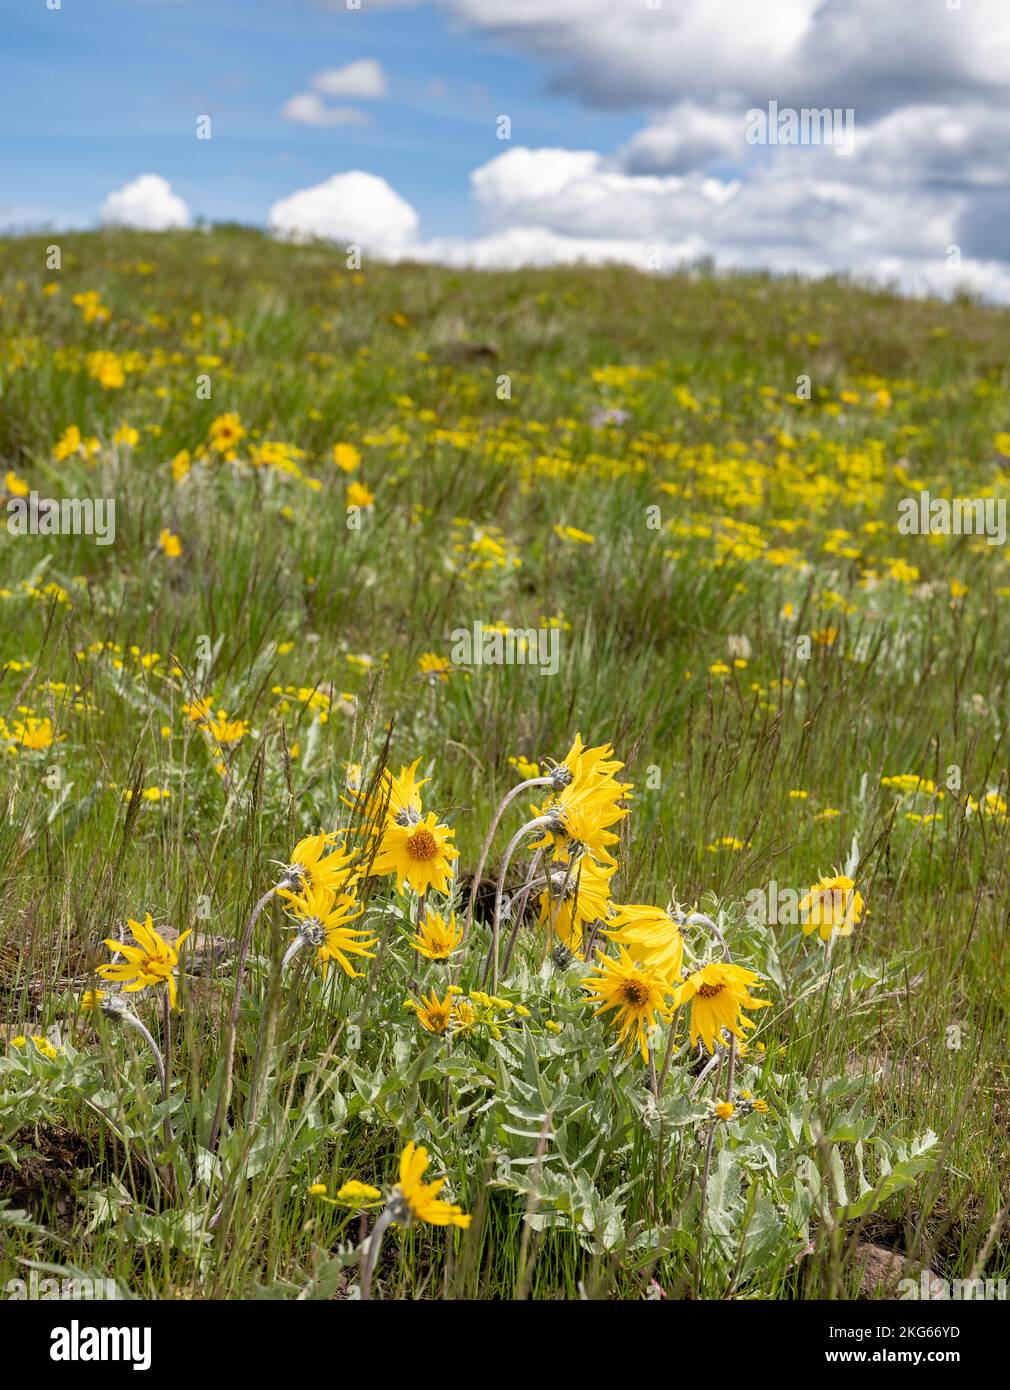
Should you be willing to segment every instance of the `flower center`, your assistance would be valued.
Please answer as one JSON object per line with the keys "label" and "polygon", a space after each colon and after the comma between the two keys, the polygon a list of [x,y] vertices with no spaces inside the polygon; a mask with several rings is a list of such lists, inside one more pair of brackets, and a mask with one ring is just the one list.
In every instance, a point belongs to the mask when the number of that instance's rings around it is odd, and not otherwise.
{"label": "flower center", "polygon": [[645,1005],[649,997],[649,990],[645,982],[635,979],[625,981],[623,988],[624,999],[632,1006],[639,1007]]}
{"label": "flower center", "polygon": [[435,838],[428,829],[421,827],[412,834],[406,841],[406,848],[410,856],[417,861],[426,862],[435,858],[438,853],[438,845]]}
{"label": "flower center", "polygon": [[715,997],[723,991],[725,987],[722,983],[717,984],[703,984],[699,987],[697,992],[699,996],[704,999],[709,999]]}

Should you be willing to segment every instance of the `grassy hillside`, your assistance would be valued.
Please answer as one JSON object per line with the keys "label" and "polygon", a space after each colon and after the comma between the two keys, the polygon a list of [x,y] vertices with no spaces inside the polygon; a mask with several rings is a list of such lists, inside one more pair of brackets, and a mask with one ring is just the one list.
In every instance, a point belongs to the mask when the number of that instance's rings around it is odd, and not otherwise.
{"label": "grassy hillside", "polygon": [[[467,1230],[400,1221],[382,1243],[372,1297],[619,1295],[821,1297],[854,1291],[859,1242],[873,1239],[951,1278],[1010,1267],[1004,1228],[1008,1015],[1007,720],[1010,580],[1006,548],[977,536],[901,534],[898,503],[920,495],[1006,500],[1010,462],[1009,312],[967,303],[916,302],[846,284],[579,269],[477,274],[420,266],[346,268],[343,254],[228,230],[55,236],[0,241],[0,489],[6,498],[114,498],[116,536],[0,534],[0,1282],[27,1256],[103,1277],[144,1296],[354,1295],[359,1252],[411,1139],[473,1220]],[[690,999],[666,994],[646,1063],[590,1005],[582,979],[618,946],[592,927],[561,951],[537,917],[540,892],[565,895],[607,866],[607,849],[557,840],[564,881],[536,882],[493,1004],[480,998],[495,892],[482,887],[472,932],[447,963],[412,949],[420,907],[465,919],[470,880],[494,810],[509,789],[567,754],[579,732],[587,746],[612,745],[630,784],[603,899],[669,909],[687,954],[664,986],[723,956],[703,913],[764,991],[744,1053],[718,1046],[714,1068],[689,1038]],[[229,1025],[243,926],[305,835],[341,827],[360,874],[342,881],[376,944],[355,978],[302,952],[280,970],[298,922],[275,895],[256,922],[232,1039]],[[114,940],[148,912],[166,940],[192,927],[176,969],[180,1007],[167,1030],[162,984],[126,996],[168,1059],[168,1102],[140,1034],[81,1004]],[[448,894],[418,894],[375,872],[388,826],[382,775],[418,760],[423,800],[459,850]],[[454,634],[477,623],[557,634],[558,668],[453,662]],[[803,933],[794,907],[815,883],[844,873],[865,905],[850,935]],[[512,835],[553,793],[541,785],[511,801],[483,873],[493,886]],[[434,1034],[405,1003],[454,982],[471,1009]],[[512,901],[528,870],[530,835],[503,877]],[[335,1197],[352,1177],[384,1197]]]}

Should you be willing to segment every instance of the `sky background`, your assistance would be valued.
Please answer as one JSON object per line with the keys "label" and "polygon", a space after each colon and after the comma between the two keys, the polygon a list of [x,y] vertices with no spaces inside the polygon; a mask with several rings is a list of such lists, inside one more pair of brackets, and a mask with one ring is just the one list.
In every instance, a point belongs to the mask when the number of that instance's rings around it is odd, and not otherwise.
{"label": "sky background", "polygon": [[[347,10],[347,0],[60,0],[3,1],[0,11],[0,229],[85,227],[116,220],[152,227],[231,220],[359,242],[370,252],[480,265],[618,259],[661,270],[704,254],[720,263],[819,273],[838,269],[897,281],[909,290],[948,293],[963,284],[1010,301],[1010,0],[475,0],[360,0],[361,10]],[[853,123],[854,147],[748,144],[747,112],[775,100],[781,108],[836,107]],[[212,139],[195,138],[200,115],[211,116]],[[501,114],[511,121],[511,139],[496,138]]]}

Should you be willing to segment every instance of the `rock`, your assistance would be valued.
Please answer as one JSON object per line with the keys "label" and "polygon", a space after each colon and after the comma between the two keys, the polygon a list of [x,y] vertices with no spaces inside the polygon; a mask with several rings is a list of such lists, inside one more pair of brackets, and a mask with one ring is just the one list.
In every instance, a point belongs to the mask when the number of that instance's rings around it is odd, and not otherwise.
{"label": "rock", "polygon": [[867,1299],[895,1298],[899,1296],[899,1281],[913,1277],[921,1285],[923,1271],[926,1275],[927,1297],[932,1300],[945,1298],[946,1283],[927,1268],[924,1272],[922,1266],[909,1261],[898,1252],[873,1243],[862,1242],[857,1246],[855,1258],[859,1272],[859,1297]]}

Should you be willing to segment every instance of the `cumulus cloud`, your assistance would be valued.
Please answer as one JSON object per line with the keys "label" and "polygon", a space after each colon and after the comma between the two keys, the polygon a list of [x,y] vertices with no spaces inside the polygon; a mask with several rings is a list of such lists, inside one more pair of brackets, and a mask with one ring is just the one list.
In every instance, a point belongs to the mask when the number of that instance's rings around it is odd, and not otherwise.
{"label": "cumulus cloud", "polygon": [[346,107],[328,107],[317,92],[295,94],[285,104],[281,112],[285,119],[295,123],[322,127],[346,125],[360,125],[369,123],[367,116],[356,108]]}
{"label": "cumulus cloud", "polygon": [[188,227],[191,222],[190,210],[184,200],[173,192],[167,180],[156,174],[145,174],[133,180],[120,189],[110,193],[103,202],[100,215],[103,223],[151,231],[158,231]]}
{"label": "cumulus cloud", "polygon": [[669,111],[631,138],[621,153],[622,166],[634,173],[668,172],[683,173],[720,161],[732,163],[740,160],[743,154],[744,122],[741,116],[707,110],[689,103],[682,103]]}
{"label": "cumulus cloud", "polygon": [[[1005,137],[1010,126],[1010,4],[1005,0],[964,0],[961,5],[882,5],[879,0],[664,0],[656,7],[634,0],[433,0],[450,17],[542,62],[549,90],[566,93],[587,108],[643,111],[643,127],[611,155],[590,150],[512,149],[473,172],[470,189],[483,218],[482,236],[416,243],[411,254],[481,265],[567,260],[676,260],[704,254],[719,264],[818,274],[840,271],[899,281],[906,289],[945,292],[962,285],[1010,299],[1010,252],[1005,233],[1010,193]],[[781,111],[837,111],[843,122],[835,144],[749,144],[748,112],[774,100]],[[369,0],[374,8],[402,8],[415,0]],[[344,0],[317,0],[338,12]]]}
{"label": "cumulus cloud", "polygon": [[362,59],[340,68],[323,71],[312,78],[312,86],[318,91],[327,96],[340,99],[377,99],[385,96],[387,88],[385,76],[381,65],[373,59]]}
{"label": "cumulus cloud", "polygon": [[312,91],[294,94],[284,105],[281,112],[285,119],[295,123],[321,127],[368,124],[368,117],[357,108],[327,105],[323,98],[372,100],[385,97],[387,89],[386,79],[381,65],[373,59],[362,59],[340,68],[329,69],[316,74],[311,80]]}
{"label": "cumulus cloud", "polygon": [[[479,0],[435,0],[447,13],[515,48],[546,60],[554,87],[594,106],[638,109],[644,104],[668,105],[672,93],[707,106],[715,93],[735,97],[744,107],[776,98],[783,104],[853,106],[867,120],[911,102],[967,100],[974,94],[1006,107],[1008,99],[1005,76],[1010,58],[1010,9],[1003,0],[966,0],[955,10],[942,3],[889,5],[873,0],[773,0],[750,4],[735,0],[666,0],[656,9],[639,0]],[[369,0],[377,8],[400,6],[404,0]]]}
{"label": "cumulus cloud", "polygon": [[295,238],[318,237],[361,246],[375,254],[393,256],[401,254],[415,243],[419,222],[417,212],[380,177],[360,171],[352,171],[334,176],[320,184],[297,191],[273,204],[268,214],[269,226],[278,234]]}

